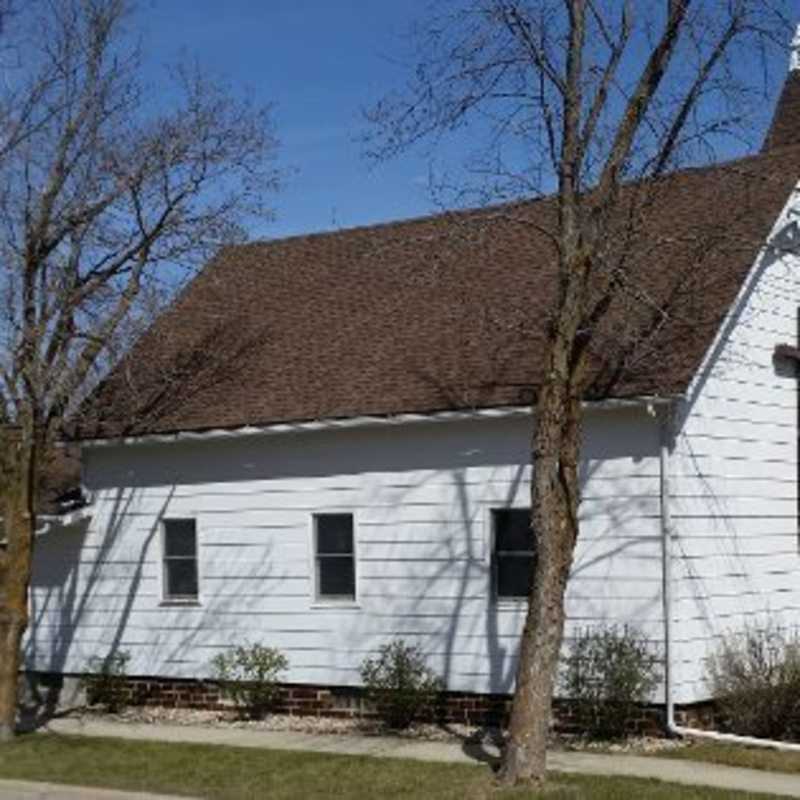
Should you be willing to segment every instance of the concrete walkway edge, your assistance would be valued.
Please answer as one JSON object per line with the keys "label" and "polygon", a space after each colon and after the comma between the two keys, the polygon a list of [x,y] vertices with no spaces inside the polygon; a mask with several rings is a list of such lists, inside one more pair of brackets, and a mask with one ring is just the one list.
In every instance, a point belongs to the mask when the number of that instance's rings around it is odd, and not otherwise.
{"label": "concrete walkway edge", "polygon": [[[263,731],[234,728],[221,728],[159,724],[118,723],[87,718],[63,718],[51,720],[41,731],[62,734],[118,738],[141,741],[157,741],[328,753],[468,764],[494,761],[499,755],[498,749],[451,742],[435,742],[391,737]],[[800,775],[795,775],[696,762],[685,760],[628,755],[560,751],[548,753],[548,768],[559,772],[633,777],[660,780],[680,784],[800,798]]]}
{"label": "concrete walkway edge", "polygon": [[192,800],[186,796],[158,795],[82,786],[9,780],[0,780],[0,800],[68,800]]}

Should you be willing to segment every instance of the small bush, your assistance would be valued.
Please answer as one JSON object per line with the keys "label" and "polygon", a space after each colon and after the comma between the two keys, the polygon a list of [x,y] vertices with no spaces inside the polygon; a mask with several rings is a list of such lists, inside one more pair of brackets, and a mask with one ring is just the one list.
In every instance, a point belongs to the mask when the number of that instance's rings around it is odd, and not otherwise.
{"label": "small bush", "polygon": [[86,695],[87,705],[102,705],[110,713],[116,713],[125,707],[127,698],[126,688],[127,672],[127,666],[131,655],[125,651],[110,652],[106,657],[93,656],[88,660],[85,672],[81,679],[81,685]]}
{"label": "small bush", "polygon": [[623,738],[629,731],[640,704],[646,702],[660,679],[659,662],[645,637],[631,627],[602,626],[583,630],[572,643],[564,663],[562,674],[563,692],[575,703],[577,719],[583,733],[590,738],[609,739]]}
{"label": "small bush", "polygon": [[215,679],[219,682],[222,694],[230,699],[254,718],[261,718],[273,707],[278,698],[280,690],[278,682],[280,676],[288,667],[288,659],[278,649],[256,644],[247,646],[239,646],[226,653],[219,654],[211,661]]}
{"label": "small bush", "polygon": [[713,656],[706,662],[709,687],[716,704],[720,727],[736,734],[784,740],[800,740],[800,639],[796,631],[788,633],[771,624],[761,628],[747,627],[740,633],[724,637]]}
{"label": "small bush", "polygon": [[443,688],[442,681],[426,664],[424,655],[418,647],[406,644],[402,639],[396,639],[382,646],[377,657],[364,659],[360,669],[361,677],[366,689],[368,698],[375,706],[378,713],[388,726],[395,729],[407,728],[416,717],[429,712],[433,708],[438,694]]}

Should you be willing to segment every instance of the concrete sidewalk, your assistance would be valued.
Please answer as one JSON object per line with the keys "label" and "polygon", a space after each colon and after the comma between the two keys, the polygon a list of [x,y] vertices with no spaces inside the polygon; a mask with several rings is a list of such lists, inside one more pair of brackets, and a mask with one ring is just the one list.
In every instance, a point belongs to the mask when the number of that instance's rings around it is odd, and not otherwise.
{"label": "concrete sidewalk", "polygon": [[[287,732],[256,731],[244,729],[114,723],[100,720],[63,718],[50,721],[43,730],[61,734],[112,737],[142,741],[158,741],[316,752],[469,764],[490,763],[500,755],[496,748],[449,742],[434,742],[374,736],[322,735]],[[572,752],[553,752],[548,755],[548,768],[557,772],[623,776],[654,779],[680,784],[800,798],[800,776],[672,759],[625,755],[613,755]]]}
{"label": "concrete sidewalk", "polygon": [[0,800],[192,800],[186,797],[146,794],[79,786],[58,785],[46,783],[0,780]]}

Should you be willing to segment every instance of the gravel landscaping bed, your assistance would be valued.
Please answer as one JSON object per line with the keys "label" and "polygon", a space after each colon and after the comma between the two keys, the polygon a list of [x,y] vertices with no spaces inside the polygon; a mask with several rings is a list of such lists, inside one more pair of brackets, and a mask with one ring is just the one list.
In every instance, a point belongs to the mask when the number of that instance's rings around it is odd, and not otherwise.
{"label": "gravel landscaping bed", "polygon": [[260,720],[244,719],[234,711],[227,712],[160,707],[130,707],[116,714],[110,714],[100,709],[89,707],[73,712],[71,716],[89,716],[113,722],[144,724],[162,724],[271,731],[283,732],[288,731],[315,734],[366,735],[377,736],[393,735],[399,737],[437,741],[462,740],[477,737],[482,730],[475,727],[458,724],[441,725],[422,723],[416,723],[402,731],[392,730],[376,719],[348,718],[271,714]]}
{"label": "gravel landscaping bed", "polygon": [[691,746],[691,741],[684,739],[646,736],[640,737],[633,737],[620,741],[606,741],[590,740],[580,737],[559,736],[554,738],[552,745],[553,749],[604,753],[637,754],[651,754],[666,751],[678,750]]}
{"label": "gravel landscaping bed", "polygon": [[[73,712],[69,716],[100,718],[112,722],[132,724],[160,724],[302,733],[371,736],[396,736],[401,738],[445,741],[500,742],[504,736],[504,731],[452,723],[444,724],[415,723],[407,729],[400,731],[389,729],[377,719],[345,718],[272,714],[261,720],[242,719],[235,711],[214,711],[161,707],[131,707],[112,715],[99,708],[87,707]],[[593,741],[577,736],[554,735],[551,745],[554,749],[580,751],[627,753],[650,753],[687,747],[687,743],[682,740],[657,737],[632,737],[621,742]]]}

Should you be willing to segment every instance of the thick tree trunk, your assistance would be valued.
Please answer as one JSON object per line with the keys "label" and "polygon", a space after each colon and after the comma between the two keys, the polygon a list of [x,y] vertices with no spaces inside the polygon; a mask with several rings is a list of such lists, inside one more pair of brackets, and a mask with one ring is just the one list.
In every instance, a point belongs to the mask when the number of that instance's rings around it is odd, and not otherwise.
{"label": "thick tree trunk", "polygon": [[14,735],[17,709],[21,642],[28,624],[28,592],[30,583],[35,522],[35,478],[37,447],[32,441],[23,438],[9,447],[6,441],[3,509],[3,520],[5,531],[6,545],[0,561],[0,742],[10,740]]}
{"label": "thick tree trunk", "polygon": [[20,647],[26,624],[26,620],[12,610],[4,608],[0,612],[0,743],[8,741],[14,737],[17,707],[20,658]]}
{"label": "thick tree trunk", "polygon": [[[535,411],[536,417],[532,448],[532,534],[535,538],[538,555],[521,645],[508,739],[499,778],[503,784],[541,783],[545,777],[545,761],[552,702],[565,621],[564,597],[578,531],[578,464],[581,434],[581,407],[579,394],[570,384],[569,369],[551,369],[549,379],[541,389]],[[552,358],[563,367],[567,366],[569,348],[565,341],[563,346],[554,343]]]}

